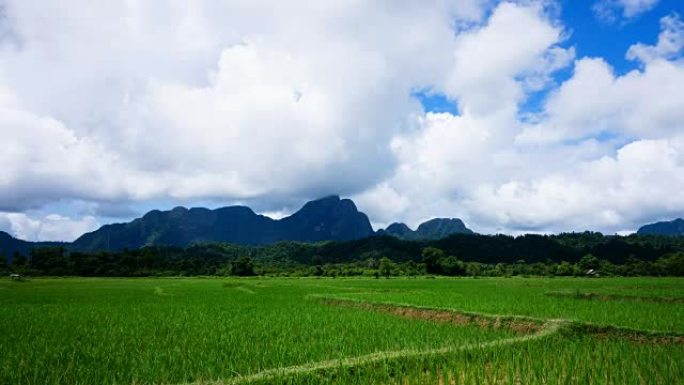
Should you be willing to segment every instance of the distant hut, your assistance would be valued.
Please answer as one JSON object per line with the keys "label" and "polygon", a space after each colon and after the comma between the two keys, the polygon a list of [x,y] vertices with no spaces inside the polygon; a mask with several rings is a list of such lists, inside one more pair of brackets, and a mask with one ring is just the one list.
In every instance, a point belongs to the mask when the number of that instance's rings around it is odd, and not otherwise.
{"label": "distant hut", "polygon": [[600,275],[598,271],[594,269],[588,269],[585,273],[586,276],[591,277],[599,277]]}
{"label": "distant hut", "polygon": [[14,281],[20,281],[22,280],[22,276],[21,275],[16,273],[12,273],[11,275],[10,273],[10,278]]}

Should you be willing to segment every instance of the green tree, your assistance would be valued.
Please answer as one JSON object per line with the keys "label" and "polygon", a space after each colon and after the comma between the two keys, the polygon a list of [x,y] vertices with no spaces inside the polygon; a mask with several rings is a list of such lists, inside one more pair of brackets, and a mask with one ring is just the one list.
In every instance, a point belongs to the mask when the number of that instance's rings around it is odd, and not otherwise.
{"label": "green tree", "polygon": [[616,266],[617,265],[615,265],[609,261],[605,260],[600,260],[599,266],[598,270],[599,270],[601,275],[604,276],[608,276],[615,275],[617,271]]}
{"label": "green tree", "polygon": [[254,276],[255,274],[254,269],[254,265],[250,257],[243,256],[236,261],[232,262],[232,267],[231,271],[233,275],[242,276]]}
{"label": "green tree", "polygon": [[411,260],[405,264],[405,274],[409,276],[415,276],[420,274],[420,269],[418,265],[415,261]]}
{"label": "green tree", "polygon": [[449,256],[440,260],[440,268],[442,273],[448,276],[459,276],[465,274],[465,268],[463,263],[459,259],[454,256]]}
{"label": "green tree", "polygon": [[556,268],[556,275],[561,276],[571,276],[576,274],[576,271],[575,266],[566,261],[562,261]]}
{"label": "green tree", "polygon": [[4,274],[6,273],[9,268],[8,261],[7,257],[3,254],[0,254],[0,272]]}
{"label": "green tree", "polygon": [[465,264],[465,273],[467,276],[471,276],[475,277],[480,276],[482,275],[483,267],[483,265],[479,263],[475,262],[469,262]]}
{"label": "green tree", "polygon": [[63,247],[38,247],[31,250],[31,257],[30,261],[31,267],[39,273],[47,275],[67,275],[71,272],[68,269],[68,261]]}
{"label": "green tree", "polygon": [[377,259],[373,258],[368,258],[365,260],[365,264],[367,268],[372,269],[377,269],[378,267],[378,263]]}
{"label": "green tree", "polygon": [[656,263],[657,266],[663,275],[676,276],[684,276],[684,252],[677,252],[679,253],[668,254],[658,259]]}
{"label": "green tree", "polygon": [[389,278],[392,274],[396,267],[395,263],[391,261],[388,257],[382,257],[379,261],[379,268],[378,266],[379,273],[387,278]]}
{"label": "green tree", "polygon": [[444,252],[440,249],[433,247],[427,247],[422,250],[422,261],[426,267],[426,272],[429,274],[441,274],[441,267],[439,263],[445,256]]}
{"label": "green tree", "polygon": [[518,259],[515,264],[512,265],[512,274],[518,276],[527,275],[527,265],[525,260],[523,259]]}
{"label": "green tree", "polygon": [[590,269],[598,269],[600,263],[597,257],[591,254],[586,254],[588,255],[583,256],[578,263],[578,267],[583,271],[581,272],[585,272]]}
{"label": "green tree", "polygon": [[492,274],[495,276],[505,276],[509,274],[506,267],[503,263],[497,263],[495,266],[494,270],[493,268]]}
{"label": "green tree", "polygon": [[27,266],[27,258],[22,254],[18,252],[15,252],[13,256],[11,267],[12,270],[18,272],[24,272]]}

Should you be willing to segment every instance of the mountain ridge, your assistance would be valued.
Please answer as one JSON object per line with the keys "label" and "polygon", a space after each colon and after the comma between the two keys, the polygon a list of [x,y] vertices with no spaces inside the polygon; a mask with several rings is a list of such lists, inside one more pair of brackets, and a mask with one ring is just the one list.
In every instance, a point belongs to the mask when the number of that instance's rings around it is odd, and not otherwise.
{"label": "mountain ridge", "polygon": [[[237,205],[210,209],[202,207],[187,208],[180,206],[165,211],[154,209],[128,222],[106,224],[95,230],[82,235],[72,242],[31,242],[18,239],[5,232],[0,232],[0,254],[5,254],[10,258],[16,252],[27,255],[33,247],[48,246],[62,246],[73,251],[118,251],[126,249],[135,249],[146,246],[177,246],[182,247],[200,243],[230,243],[246,246],[256,246],[267,245],[283,241],[315,242],[328,241],[349,241],[377,235],[387,235],[408,240],[439,239],[455,233],[472,234],[459,219],[437,218],[424,222],[414,231],[403,224],[395,224],[384,230],[374,231],[366,214],[360,211],[351,199],[342,199],[336,194],[307,202],[298,210],[291,215],[280,219],[275,219],[256,213],[249,207]],[[392,231],[399,226],[403,231]]]}
{"label": "mountain ridge", "polygon": [[[367,215],[359,211],[353,201],[333,195],[308,202],[292,215],[279,219],[274,219],[254,212],[251,208],[244,206],[230,206],[211,209],[200,207],[187,208],[179,206],[167,211],[152,210],[130,222],[107,224],[94,231],[84,234],[73,242],[34,242],[18,239],[6,232],[0,230],[0,254],[11,260],[15,253],[28,255],[33,248],[51,246],[63,247],[71,251],[117,251],[125,249],[135,249],[146,246],[177,246],[182,247],[202,243],[229,243],[245,246],[262,246],[284,241],[305,242],[312,243],[324,241],[349,241],[376,236],[389,236],[400,240],[417,241],[440,240],[456,234],[461,235],[477,234],[465,226],[462,220],[455,218],[434,218],[422,223],[414,231],[404,223],[393,223],[386,228],[374,232]],[[671,221],[656,222],[639,227],[637,235],[684,236],[684,219],[678,218]]]}
{"label": "mountain ridge", "polygon": [[130,222],[103,226],[97,230],[84,234],[73,242],[73,248],[77,250],[117,250],[157,245],[176,246],[185,246],[195,243],[224,242],[245,245],[265,245],[281,241],[291,241],[314,242],[329,240],[352,240],[372,235],[373,231],[367,216],[358,210],[353,201],[334,195],[307,202],[302,208],[291,215],[280,219],[275,219],[255,213],[251,208],[244,206],[231,206],[214,209],[177,207],[168,211],[153,210]]}
{"label": "mountain ridge", "polygon": [[457,218],[434,218],[420,224],[415,231],[405,224],[396,222],[392,224],[385,229],[378,230],[375,234],[382,235],[388,235],[405,240],[434,240],[444,238],[453,234],[474,234],[474,232],[466,227],[462,220]]}
{"label": "mountain ridge", "polygon": [[14,237],[10,234],[4,231],[0,231],[0,254],[11,260],[14,254],[17,253],[27,256],[34,247],[61,246],[65,246],[69,244],[65,242],[54,242],[50,241],[40,242],[34,242],[22,240]]}
{"label": "mountain ridge", "polygon": [[680,236],[684,235],[684,219],[680,218],[675,219],[670,221],[663,221],[652,223],[642,226],[637,230],[637,234],[661,235],[672,236]]}

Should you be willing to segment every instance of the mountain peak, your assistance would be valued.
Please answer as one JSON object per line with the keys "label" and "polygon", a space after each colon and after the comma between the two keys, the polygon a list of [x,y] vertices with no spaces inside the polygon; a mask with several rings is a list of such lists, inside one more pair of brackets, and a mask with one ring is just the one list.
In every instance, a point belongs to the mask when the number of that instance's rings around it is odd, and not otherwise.
{"label": "mountain peak", "polygon": [[332,194],[310,201],[309,203],[313,202],[328,201],[340,201],[341,199],[342,198],[338,195],[336,194]]}
{"label": "mountain peak", "polygon": [[343,201],[338,195],[331,195],[325,197],[309,201],[304,204],[304,206],[299,211],[309,208],[327,207],[334,206],[338,204]]}
{"label": "mountain peak", "polygon": [[411,230],[408,226],[403,223],[393,223],[384,230],[379,230],[377,234],[384,234],[396,237],[402,239],[414,240],[437,239],[441,239],[453,234],[472,234],[473,232],[466,227],[462,220],[455,218],[434,218],[422,223],[421,223],[415,231]]}
{"label": "mountain peak", "polygon": [[349,199],[341,199],[336,194],[308,202],[298,211],[290,216],[279,220],[291,232],[300,233],[306,229],[314,229],[312,233],[299,240],[309,241],[338,240],[348,240],[361,238],[374,234],[367,216],[358,210],[353,201]]}
{"label": "mountain peak", "polygon": [[384,230],[387,234],[393,235],[397,235],[402,236],[411,233],[413,230],[410,229],[407,225],[403,223],[399,223],[395,222],[396,223],[393,223]]}
{"label": "mountain peak", "polygon": [[432,235],[441,238],[454,233],[472,233],[472,231],[466,228],[466,227],[462,220],[457,218],[434,218],[420,224],[417,230],[419,232]]}

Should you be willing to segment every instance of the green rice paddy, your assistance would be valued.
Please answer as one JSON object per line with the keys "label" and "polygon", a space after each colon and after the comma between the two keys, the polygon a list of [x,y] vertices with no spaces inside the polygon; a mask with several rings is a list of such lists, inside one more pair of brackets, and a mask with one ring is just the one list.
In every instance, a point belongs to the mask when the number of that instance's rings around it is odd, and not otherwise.
{"label": "green rice paddy", "polygon": [[240,279],[34,279],[24,282],[0,281],[0,384],[198,384],[259,383],[310,384],[329,383],[452,384],[684,384],[684,300],[684,280],[649,278],[590,279],[524,278],[476,279],[290,279],[262,278]]}

